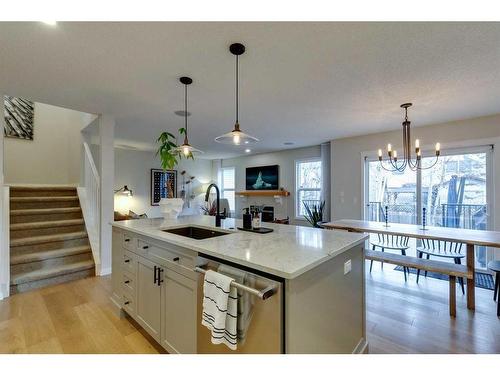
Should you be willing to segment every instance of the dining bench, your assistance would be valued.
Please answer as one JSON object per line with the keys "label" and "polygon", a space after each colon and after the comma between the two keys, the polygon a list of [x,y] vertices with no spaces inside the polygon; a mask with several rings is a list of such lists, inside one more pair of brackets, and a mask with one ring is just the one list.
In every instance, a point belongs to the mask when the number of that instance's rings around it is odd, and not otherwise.
{"label": "dining bench", "polygon": [[413,257],[397,254],[365,249],[365,259],[377,261],[415,269],[419,270],[444,274],[449,276],[449,312],[451,317],[456,317],[456,278],[459,277],[471,278],[472,276],[465,265],[456,264]]}

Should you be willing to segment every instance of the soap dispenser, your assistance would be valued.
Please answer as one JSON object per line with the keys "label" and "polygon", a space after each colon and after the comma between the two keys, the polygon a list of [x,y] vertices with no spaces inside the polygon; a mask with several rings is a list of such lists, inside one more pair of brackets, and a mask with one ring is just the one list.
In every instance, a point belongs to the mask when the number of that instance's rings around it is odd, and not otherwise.
{"label": "soap dispenser", "polygon": [[243,219],[243,228],[246,229],[252,229],[252,216],[249,211],[249,210],[248,206],[247,208],[244,208]]}

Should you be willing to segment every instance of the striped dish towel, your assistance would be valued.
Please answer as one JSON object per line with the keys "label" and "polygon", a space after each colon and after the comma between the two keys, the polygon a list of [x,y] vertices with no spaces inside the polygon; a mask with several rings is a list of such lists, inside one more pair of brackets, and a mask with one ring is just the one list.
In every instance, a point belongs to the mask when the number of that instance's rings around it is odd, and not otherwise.
{"label": "striped dish towel", "polygon": [[237,350],[237,291],[235,287],[231,287],[232,278],[216,272],[209,270],[205,273],[203,289],[203,302],[202,325],[206,326],[211,332],[211,342],[214,344],[224,344],[233,350]]}

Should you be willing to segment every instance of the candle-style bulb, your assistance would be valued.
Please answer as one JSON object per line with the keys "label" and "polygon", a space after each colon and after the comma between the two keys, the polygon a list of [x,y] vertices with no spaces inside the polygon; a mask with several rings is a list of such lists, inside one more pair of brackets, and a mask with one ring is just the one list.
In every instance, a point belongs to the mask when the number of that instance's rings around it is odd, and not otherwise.
{"label": "candle-style bulb", "polygon": [[436,151],[440,151],[440,143],[438,143],[440,142],[436,143],[435,148]]}
{"label": "candle-style bulb", "polygon": [[379,149],[378,152],[378,156],[381,157],[382,157],[382,149]]}
{"label": "candle-style bulb", "polygon": [[392,145],[389,143],[387,146],[387,151],[390,152],[392,151]]}
{"label": "candle-style bulb", "polygon": [[419,139],[416,139],[415,142],[415,148],[418,149],[420,148],[420,144]]}
{"label": "candle-style bulb", "polygon": [[397,160],[397,151],[395,150],[394,149],[393,154],[394,160]]}

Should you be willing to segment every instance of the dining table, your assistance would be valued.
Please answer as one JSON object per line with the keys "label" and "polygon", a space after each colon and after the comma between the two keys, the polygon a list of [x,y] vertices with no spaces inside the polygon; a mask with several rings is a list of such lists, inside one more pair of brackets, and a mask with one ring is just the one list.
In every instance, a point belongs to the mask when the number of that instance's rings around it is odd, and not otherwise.
{"label": "dining table", "polygon": [[471,310],[475,310],[475,246],[500,248],[500,231],[477,230],[447,227],[427,226],[412,224],[388,223],[384,222],[360,220],[342,219],[321,224],[323,228],[330,229],[344,230],[354,232],[385,234],[391,235],[406,236],[411,238],[447,241],[466,244],[466,265],[470,275],[467,280],[467,307]]}

